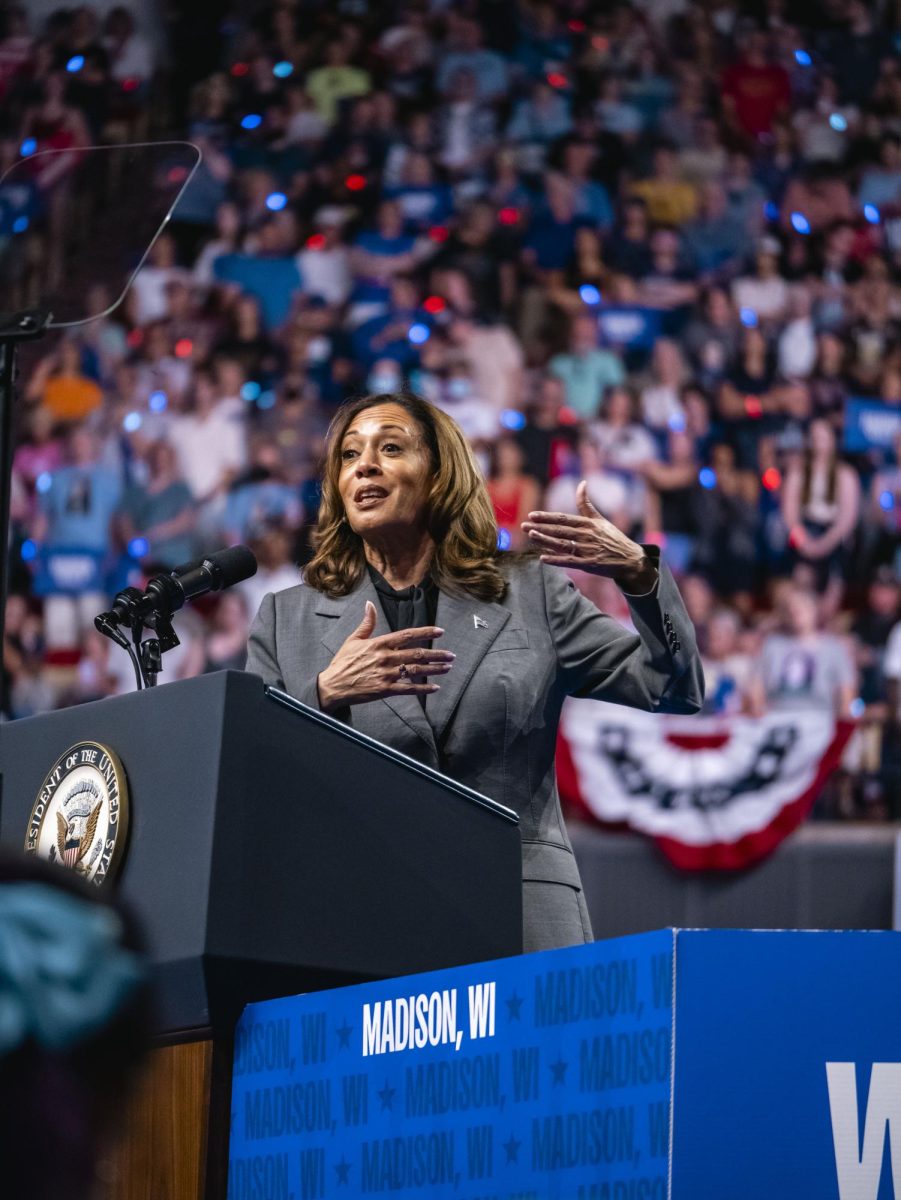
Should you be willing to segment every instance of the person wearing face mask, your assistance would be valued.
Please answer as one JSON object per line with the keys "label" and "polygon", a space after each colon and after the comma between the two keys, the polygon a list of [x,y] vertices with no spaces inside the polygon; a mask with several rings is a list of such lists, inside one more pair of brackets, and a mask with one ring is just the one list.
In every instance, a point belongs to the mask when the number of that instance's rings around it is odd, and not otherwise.
{"label": "person wearing face mask", "polygon": [[[464,433],[446,413],[411,393],[395,392],[350,400],[336,413],[329,435],[314,552],[300,586],[265,596],[250,633],[246,668],[271,685],[508,806],[520,815],[523,853],[523,944],[526,952],[584,942],[593,937],[579,874],[562,818],[555,780],[555,740],[563,700],[568,694],[605,699],[653,712],[692,713],[701,709],[705,687],[693,628],[672,576],[655,547],[638,545],[597,512],[581,484],[575,514],[531,511],[520,526],[525,543],[538,553],[506,556],[498,550],[498,528],[485,483]],[[576,591],[561,566],[615,579],[626,597],[636,633],[630,632]]]}
{"label": "person wearing face mask", "polygon": [[454,419],[469,440],[477,447],[496,438],[499,428],[498,415],[485,402],[476,387],[467,363],[460,359],[451,358],[447,366],[444,379],[434,403]]}
{"label": "person wearing face mask", "polygon": [[396,362],[390,359],[379,359],[374,364],[367,378],[366,384],[367,390],[371,393],[386,393],[399,390],[402,385],[402,377],[400,368]]}

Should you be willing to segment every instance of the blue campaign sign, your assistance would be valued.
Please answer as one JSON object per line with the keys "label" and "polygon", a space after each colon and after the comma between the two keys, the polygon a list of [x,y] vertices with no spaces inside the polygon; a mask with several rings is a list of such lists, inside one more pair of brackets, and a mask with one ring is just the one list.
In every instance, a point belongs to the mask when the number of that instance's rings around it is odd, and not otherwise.
{"label": "blue campaign sign", "polygon": [[851,452],[865,452],[871,449],[891,450],[901,431],[901,407],[891,406],[883,401],[851,397],[845,404],[844,448]]}
{"label": "blue campaign sign", "polygon": [[662,315],[659,310],[633,305],[631,306],[606,306],[598,311],[598,324],[602,340],[605,345],[650,349],[661,333]]}
{"label": "blue campaign sign", "polygon": [[901,933],[692,931],[670,930],[250,1006],[236,1031],[228,1200],[307,1200],[375,1195],[498,1200],[901,1200]]}
{"label": "blue campaign sign", "polygon": [[676,1074],[674,1090],[673,1200],[901,1200],[901,934],[889,932],[678,931],[676,943]]}
{"label": "blue campaign sign", "polygon": [[564,1197],[576,1200],[666,1200],[672,1032],[672,932],[667,931],[251,1005],[236,1031],[228,1200],[299,1200],[384,1194],[461,1200]]}

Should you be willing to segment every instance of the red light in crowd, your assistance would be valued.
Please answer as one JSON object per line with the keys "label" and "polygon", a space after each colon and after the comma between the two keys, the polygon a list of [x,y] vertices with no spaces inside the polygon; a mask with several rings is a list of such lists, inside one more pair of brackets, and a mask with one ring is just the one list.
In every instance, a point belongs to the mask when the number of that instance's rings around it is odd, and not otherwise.
{"label": "red light in crowd", "polygon": [[593,48],[601,52],[606,52],[609,48],[609,40],[606,36],[600,35],[596,35],[592,37],[591,42]]}
{"label": "red light in crowd", "polygon": [[121,86],[123,91],[128,92],[132,92],[138,89],[140,80],[132,78],[127,78],[122,81]]}
{"label": "red light in crowd", "polygon": [[446,307],[446,302],[442,297],[435,295],[430,295],[423,301],[423,307],[429,314],[436,314],[442,312]]}
{"label": "red light in crowd", "polygon": [[780,471],[774,467],[769,467],[762,473],[761,481],[764,488],[771,491],[778,489],[781,486],[782,478]]}
{"label": "red light in crowd", "polygon": [[566,76],[559,72],[549,72],[546,76],[546,80],[550,86],[557,89],[561,89],[567,87],[568,81]]}
{"label": "red light in crowd", "polygon": [[803,543],[805,536],[805,530],[800,526],[794,526],[789,533],[789,543],[792,548],[797,548]]}
{"label": "red light in crowd", "polygon": [[237,62],[232,65],[230,72],[233,77],[242,77],[247,75],[249,71],[249,64],[242,62]]}
{"label": "red light in crowd", "polygon": [[439,243],[446,241],[449,235],[448,229],[444,226],[431,226],[428,231],[428,235],[431,240]]}
{"label": "red light in crowd", "polygon": [[324,248],[326,241],[325,236],[321,233],[317,233],[310,236],[306,242],[306,247],[311,250],[319,250]]}
{"label": "red light in crowd", "polygon": [[585,31],[586,26],[584,21],[577,19],[572,19],[567,22],[567,26],[570,31],[576,33],[581,33]]}
{"label": "red light in crowd", "polygon": [[193,349],[193,341],[189,338],[180,338],[175,342],[174,351],[176,357],[183,358],[189,357],[192,353]]}
{"label": "red light in crowd", "polygon": [[749,395],[744,398],[745,411],[750,418],[757,419],[761,418],[763,414],[762,404],[759,398],[755,396]]}
{"label": "red light in crowd", "polygon": [[506,225],[514,225],[519,221],[520,215],[520,211],[514,207],[504,207],[498,211],[498,219],[501,224]]}
{"label": "red light in crowd", "polygon": [[574,425],[578,423],[578,416],[574,410],[567,406],[561,406],[558,414],[558,418],[561,425]]}
{"label": "red light in crowd", "polygon": [[358,191],[363,190],[366,186],[367,181],[365,176],[361,174],[349,174],[345,180],[345,185],[348,190],[353,191]]}
{"label": "red light in crowd", "polygon": [[144,334],[142,329],[133,329],[128,334],[126,339],[129,347],[134,348],[139,347],[142,343],[144,339]]}
{"label": "red light in crowd", "polygon": [[167,173],[167,180],[171,183],[180,183],[184,181],[188,173],[187,168],[175,166],[169,169]]}

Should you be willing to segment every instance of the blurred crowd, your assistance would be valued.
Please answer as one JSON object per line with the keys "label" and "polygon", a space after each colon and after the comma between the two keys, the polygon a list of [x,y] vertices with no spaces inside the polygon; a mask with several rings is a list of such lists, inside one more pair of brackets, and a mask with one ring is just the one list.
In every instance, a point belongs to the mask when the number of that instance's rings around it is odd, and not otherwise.
{"label": "blurred crowd", "polygon": [[[637,540],[658,543],[679,581],[705,653],[708,713],[728,715],[800,707],[859,722],[840,771],[820,806],[827,816],[901,817],[901,542],[901,26],[895,5],[857,0],[639,0],[635,4],[514,0],[342,0],[331,6],[280,0],[223,10],[191,54],[184,27],[149,26],[145,6],[64,9],[41,17],[9,6],[0,51],[3,165],[18,164],[0,188],[0,258],[10,279],[66,272],[53,258],[54,232],[70,208],[86,146],[169,136],[194,142],[204,156],[120,309],[42,346],[22,378],[13,488],[13,563],[4,650],[6,715],[21,716],[134,687],[129,659],[93,630],[93,618],[118,588],[220,546],[247,541],[260,559],[257,577],[178,619],[181,646],[165,657],[163,680],[242,664],[248,625],[264,592],[298,583],[316,518],[321,454],[331,413],[346,396],[408,386],[452,414],[472,441],[487,478],[504,550],[522,548],[520,521],[534,507],[573,511],[580,477],[597,507]],[[605,610],[628,622],[626,602],[607,582],[582,576],[576,582]],[[111,279],[77,281],[101,312],[116,291]]]}

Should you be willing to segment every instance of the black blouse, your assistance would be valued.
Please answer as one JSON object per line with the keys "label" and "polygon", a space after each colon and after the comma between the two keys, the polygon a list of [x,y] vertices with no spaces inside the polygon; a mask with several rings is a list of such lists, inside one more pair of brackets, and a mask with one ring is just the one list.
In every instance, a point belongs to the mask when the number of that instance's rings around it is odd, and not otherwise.
{"label": "black blouse", "polygon": [[[367,564],[369,575],[378,594],[382,609],[392,632],[435,625],[438,600],[438,588],[428,575],[419,584],[400,589],[393,588],[375,568]],[[428,677],[411,675],[411,679],[418,684],[428,682]],[[425,695],[418,695],[418,699],[425,712]]]}
{"label": "black blouse", "polygon": [[378,594],[382,609],[392,632],[415,628],[435,625],[438,600],[438,588],[427,574],[420,584],[401,589],[394,589],[373,566],[367,564],[369,575]]}

